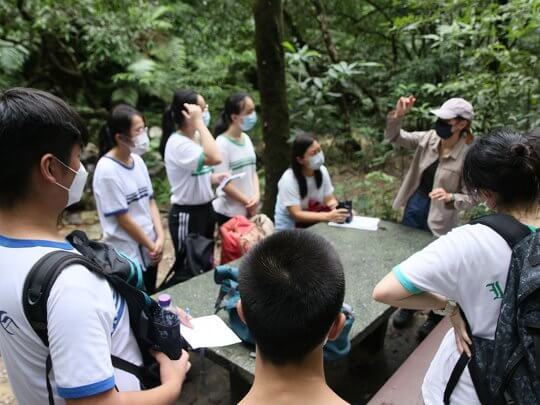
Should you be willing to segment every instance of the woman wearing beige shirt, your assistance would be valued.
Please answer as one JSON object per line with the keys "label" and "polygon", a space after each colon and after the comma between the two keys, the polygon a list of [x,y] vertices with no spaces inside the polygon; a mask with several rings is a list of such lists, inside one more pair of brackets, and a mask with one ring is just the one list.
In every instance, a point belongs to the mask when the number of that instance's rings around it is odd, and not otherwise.
{"label": "woman wearing beige shirt", "polygon": [[[458,224],[458,209],[470,208],[470,200],[466,193],[461,175],[464,159],[472,139],[470,128],[474,113],[472,105],[462,98],[453,98],[448,100],[438,109],[430,111],[438,117],[434,129],[420,132],[408,132],[401,129],[402,119],[412,108],[416,100],[414,96],[399,98],[395,110],[388,114],[386,134],[392,144],[416,150],[412,163],[400,188],[393,205],[395,209],[405,208],[402,224],[407,226],[430,231],[437,237],[445,234]],[[414,313],[412,310],[400,310],[394,317],[394,327],[403,327],[411,321]],[[420,338],[424,338],[440,319],[431,312],[428,319],[418,332]]]}

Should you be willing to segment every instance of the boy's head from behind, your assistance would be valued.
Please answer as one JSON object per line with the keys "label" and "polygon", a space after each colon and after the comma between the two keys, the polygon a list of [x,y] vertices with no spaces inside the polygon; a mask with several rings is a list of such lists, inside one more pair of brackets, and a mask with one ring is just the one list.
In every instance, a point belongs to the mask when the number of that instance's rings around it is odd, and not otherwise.
{"label": "boy's head from behind", "polygon": [[239,287],[243,317],[257,344],[258,350],[263,359],[277,365],[285,365],[300,362],[317,347],[322,345],[327,337],[336,338],[343,326],[344,319],[340,311],[344,300],[345,284],[342,264],[334,248],[322,237],[305,230],[292,230],[275,233],[256,245],[243,260],[240,267]]}
{"label": "boy's head from behind", "polygon": [[[68,188],[74,178],[73,170],[77,170],[79,165],[78,158],[72,158],[87,139],[86,129],[78,114],[62,100],[47,92],[26,88],[12,88],[0,93],[0,190],[0,209],[12,208],[20,201],[29,197],[43,197],[66,200],[67,191],[56,185],[51,185],[56,182]],[[51,190],[44,196],[35,194],[43,189]],[[32,190],[32,186],[38,184],[41,190]]]}

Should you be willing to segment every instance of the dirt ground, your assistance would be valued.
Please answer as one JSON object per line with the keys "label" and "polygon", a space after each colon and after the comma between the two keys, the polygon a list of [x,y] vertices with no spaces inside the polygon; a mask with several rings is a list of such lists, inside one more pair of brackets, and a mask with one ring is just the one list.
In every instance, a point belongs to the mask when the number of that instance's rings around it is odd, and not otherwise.
{"label": "dirt ground", "polygon": [[[327,366],[327,379],[334,390],[345,399],[353,404],[365,404],[370,398],[416,347],[417,343],[415,336],[416,329],[426,319],[423,314],[417,313],[414,326],[401,330],[395,330],[390,323],[387,332],[383,350],[373,353],[362,347],[354,350],[346,361]],[[192,367],[188,381],[185,383],[182,394],[177,404],[186,405],[195,405],[212,404],[225,405],[230,403],[230,392],[228,376],[228,371],[206,359],[202,359],[198,352],[193,352],[190,356]],[[92,239],[101,237],[101,231],[95,212],[90,211],[68,215],[62,226],[62,232],[68,233],[76,228],[85,230]],[[0,405],[13,405],[17,403],[12,393],[2,359],[0,356]],[[163,259],[159,267],[158,282],[163,278],[173,262],[173,253],[171,241],[167,231],[167,240]],[[166,227],[165,215],[163,215],[164,226]]]}

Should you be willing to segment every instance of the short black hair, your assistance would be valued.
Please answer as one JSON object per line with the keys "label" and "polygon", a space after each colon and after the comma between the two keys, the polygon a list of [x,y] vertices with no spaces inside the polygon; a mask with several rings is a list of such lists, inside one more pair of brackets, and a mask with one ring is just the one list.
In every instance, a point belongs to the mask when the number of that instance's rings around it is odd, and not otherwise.
{"label": "short black hair", "polygon": [[51,153],[68,165],[69,159],[74,146],[78,144],[83,145],[87,142],[88,135],[87,130],[81,118],[74,110],[58,97],[46,92],[29,88],[12,88],[0,93],[0,190],[0,208],[11,208],[28,194],[32,170],[44,154]]}
{"label": "short black hair", "polygon": [[316,346],[322,343],[341,309],[344,300],[345,286],[343,267],[339,257],[332,245],[322,237],[306,230],[284,230],[271,235],[253,247],[240,264],[239,283],[239,290],[246,323],[256,342],[259,352],[265,360],[277,365],[282,365],[301,362]]}
{"label": "short black hair", "polygon": [[540,150],[538,141],[533,133],[526,135],[510,129],[499,129],[476,139],[466,155],[463,168],[463,177],[466,188],[470,191],[477,190],[488,190],[496,193],[497,199],[496,205],[507,208],[522,204],[534,204],[538,202],[540,190],[539,186],[540,172]]}

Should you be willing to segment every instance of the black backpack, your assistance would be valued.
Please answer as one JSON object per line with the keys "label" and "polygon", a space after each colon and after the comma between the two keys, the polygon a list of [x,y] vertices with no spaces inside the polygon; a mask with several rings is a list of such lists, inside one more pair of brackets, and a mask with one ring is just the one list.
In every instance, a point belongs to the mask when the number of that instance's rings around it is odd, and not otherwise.
{"label": "black backpack", "polygon": [[483,217],[471,222],[471,224],[483,224],[493,229],[503,237],[512,249],[512,256],[494,340],[480,338],[472,335],[470,327],[463,313],[463,317],[467,325],[467,331],[472,340],[472,355],[471,360],[463,353],[451,375],[444,394],[444,403],[449,405],[451,395],[464,369],[468,366],[474,386],[481,403],[485,405],[514,404],[540,404],[540,233],[534,232],[509,215],[496,214]]}
{"label": "black backpack", "polygon": [[161,291],[208,271],[213,268],[214,254],[214,240],[195,233],[189,233],[183,244],[177,260],[173,265],[156,291]]}
{"label": "black backpack", "polygon": [[[32,268],[26,278],[23,290],[23,304],[25,315],[32,327],[44,344],[48,347],[47,313],[47,301],[54,282],[65,268],[77,263],[106,279],[113,288],[124,298],[129,312],[130,326],[136,339],[143,358],[143,366],[138,366],[115,356],[111,356],[113,366],[137,376],[142,388],[151,388],[160,384],[158,364],[149,351],[151,349],[163,352],[171,359],[178,359],[181,354],[182,339],[180,335],[179,320],[175,314],[165,311],[143,291],[142,270],[140,266],[107,244],[91,241],[83,231],[75,231],[68,235],[67,239],[80,254],[62,250],[53,251],[43,256]],[[49,354],[46,361],[46,376],[49,404],[55,404],[49,377],[52,362]]]}

